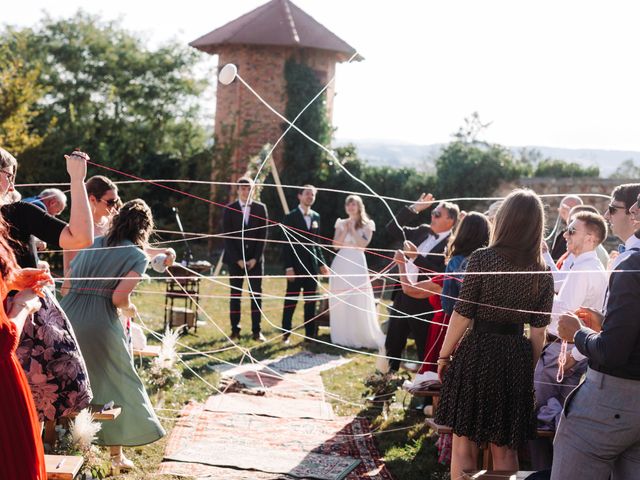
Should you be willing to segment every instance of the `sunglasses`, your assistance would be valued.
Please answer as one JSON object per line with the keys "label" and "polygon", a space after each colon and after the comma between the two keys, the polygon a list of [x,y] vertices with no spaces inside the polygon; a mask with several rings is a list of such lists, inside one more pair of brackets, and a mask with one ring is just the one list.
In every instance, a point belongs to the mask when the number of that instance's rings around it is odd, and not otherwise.
{"label": "sunglasses", "polygon": [[2,169],[0,169],[0,172],[4,174],[6,178],[9,183],[14,184],[15,182],[15,173]]}
{"label": "sunglasses", "polygon": [[120,206],[120,199],[118,198],[114,198],[116,199],[108,199],[110,200],[101,199],[100,201],[105,203],[109,208],[119,208]]}
{"label": "sunglasses", "polygon": [[626,207],[613,205],[614,204],[609,204],[607,207],[607,209],[610,215],[614,215],[618,209],[627,211]]}

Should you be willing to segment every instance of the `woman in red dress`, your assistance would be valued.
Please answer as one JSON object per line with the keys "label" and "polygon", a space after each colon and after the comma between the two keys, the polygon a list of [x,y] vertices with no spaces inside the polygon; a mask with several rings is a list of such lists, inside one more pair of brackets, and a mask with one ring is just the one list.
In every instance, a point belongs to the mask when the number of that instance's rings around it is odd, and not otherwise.
{"label": "woman in red dress", "polygon": [[[18,268],[12,251],[7,244],[8,233],[6,225],[0,216],[0,295],[4,301],[0,309],[0,393],[0,478],[15,480],[46,480],[46,472],[42,442],[40,438],[40,426],[26,376],[16,357],[15,352],[23,325],[30,315],[40,308],[40,301],[36,295],[45,284],[51,282],[50,276],[43,270]],[[13,189],[14,172],[0,167],[0,193],[4,194]],[[8,291],[19,290],[18,294],[7,300]],[[0,155],[9,154],[0,148]]]}

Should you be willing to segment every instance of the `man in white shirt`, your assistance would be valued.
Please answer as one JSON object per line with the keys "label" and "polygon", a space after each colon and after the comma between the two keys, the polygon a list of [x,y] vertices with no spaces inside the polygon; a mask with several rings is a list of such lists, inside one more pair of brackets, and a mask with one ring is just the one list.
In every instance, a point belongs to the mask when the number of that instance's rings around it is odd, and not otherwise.
{"label": "man in white shirt", "polygon": [[[563,284],[568,272],[574,264],[575,257],[572,253],[568,252],[562,257],[558,264],[562,263],[560,267],[554,262],[544,242],[543,243],[543,257],[546,263],[550,268],[554,277],[555,293],[558,293]],[[571,223],[576,213],[583,211],[587,211],[599,214],[598,210],[594,207],[590,205],[577,205],[571,209],[568,223]],[[610,260],[609,255],[601,243],[595,250],[600,261],[606,269]]]}
{"label": "man in white shirt", "polygon": [[[579,212],[573,216],[572,220],[564,234],[567,244],[567,249],[574,257],[572,266],[553,303],[551,322],[547,329],[547,343],[537,364],[534,376],[534,382],[539,424],[550,429],[555,427],[555,416],[560,413],[566,397],[579,382],[587,367],[587,359],[569,344],[567,350],[562,381],[558,383],[559,361],[562,343],[558,336],[558,321],[561,314],[576,311],[579,307],[600,308],[604,300],[608,280],[606,272],[596,253],[596,249],[608,235],[604,217],[591,212]],[[532,466],[537,470],[550,469],[552,462],[552,445],[550,439],[538,439],[531,442],[532,458]]]}

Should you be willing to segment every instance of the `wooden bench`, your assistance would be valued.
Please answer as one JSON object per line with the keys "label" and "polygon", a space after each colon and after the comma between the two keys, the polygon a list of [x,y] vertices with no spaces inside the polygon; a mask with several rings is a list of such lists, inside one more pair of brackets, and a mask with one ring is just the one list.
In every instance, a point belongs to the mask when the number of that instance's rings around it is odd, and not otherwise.
{"label": "wooden bench", "polygon": [[[439,435],[448,434],[452,434],[452,427],[437,424],[432,418],[427,418],[425,422],[427,426]],[[492,460],[491,455],[491,450],[488,445],[483,445],[480,450],[481,450],[482,468],[486,469],[491,467]]]}
{"label": "wooden bench", "polygon": [[411,393],[412,396],[420,398],[427,398],[432,397],[432,416],[436,416],[436,411],[439,404],[440,398],[440,390],[430,390],[428,391],[418,391]]}
{"label": "wooden bench", "polygon": [[83,456],[48,455],[45,455],[45,460],[47,476],[47,480],[73,480],[79,472],[84,462]]}
{"label": "wooden bench", "polygon": [[[94,420],[103,422],[115,420],[122,413],[122,407],[116,406],[106,410],[103,410],[103,405],[92,404],[87,407],[92,414]],[[57,420],[50,421],[46,421],[44,425],[43,442],[51,446],[55,445],[57,441],[57,436],[55,428],[57,421],[66,426],[70,420],[76,417],[78,412],[74,412],[66,417],[63,417]]]}
{"label": "wooden bench", "polygon": [[465,471],[462,478],[466,480],[523,480],[535,472],[531,471],[500,471],[481,470],[477,471]]}
{"label": "wooden bench", "polygon": [[147,345],[144,349],[140,350],[133,349],[133,355],[143,357],[159,357],[161,350],[161,345]]}
{"label": "wooden bench", "polygon": [[445,434],[451,434],[452,432],[452,427],[437,424],[433,419],[434,418],[427,418],[425,421],[426,425],[440,435]]}

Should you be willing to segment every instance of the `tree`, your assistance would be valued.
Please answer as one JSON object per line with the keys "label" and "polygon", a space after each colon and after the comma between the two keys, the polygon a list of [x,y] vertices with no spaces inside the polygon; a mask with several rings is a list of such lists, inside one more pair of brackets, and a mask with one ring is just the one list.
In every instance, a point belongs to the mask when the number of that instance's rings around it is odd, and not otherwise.
{"label": "tree", "polygon": [[[80,12],[70,18],[58,20],[47,17],[36,27],[17,30],[7,28],[0,33],[0,47],[15,54],[15,63],[21,70],[21,102],[26,113],[12,121],[15,131],[28,133],[20,157],[20,183],[67,181],[62,155],[77,147],[87,151],[95,162],[145,179],[160,178],[176,179],[186,175],[201,175],[205,180],[210,176],[211,143],[203,127],[198,98],[206,83],[195,75],[195,67],[201,56],[197,51],[177,43],[169,43],[155,49],[148,49],[141,37],[122,28],[119,22],[102,21],[99,17]],[[121,187],[123,198],[144,197],[153,209],[157,224],[162,228],[175,228],[174,216],[169,207],[182,203],[184,196],[150,184],[135,184]],[[191,201],[192,208],[182,210],[186,220],[197,222],[186,227],[196,231],[207,231],[207,203]],[[130,179],[90,165],[89,175],[104,174],[117,181]],[[208,198],[207,188],[179,184],[174,186]],[[0,120],[5,118],[6,102],[0,102]]]}
{"label": "tree", "polygon": [[635,179],[640,178],[640,167],[635,165],[634,160],[630,158],[624,161],[618,166],[613,174],[611,174],[610,178],[619,179]]}
{"label": "tree", "polygon": [[495,144],[491,145],[466,143],[458,140],[447,145],[436,160],[437,176],[436,192],[439,196],[454,197],[485,197],[491,195],[502,181],[513,181],[522,175],[523,169],[521,165],[515,161],[509,150],[502,146]]}
{"label": "tree", "polygon": [[25,43],[23,62],[27,68],[41,69],[39,84],[47,93],[39,102],[40,112],[30,121],[30,131],[43,136],[54,120],[56,127],[40,145],[27,151],[21,159],[30,178],[21,178],[28,181],[61,180],[65,176],[59,167],[61,154],[74,148],[84,148],[100,163],[139,174],[144,169],[153,171],[162,158],[180,160],[201,151],[205,146],[205,135],[199,123],[197,97],[204,85],[192,73],[199,54],[180,45],[171,44],[149,51],[138,36],[123,29],[118,22],[105,22],[98,18],[81,12],[68,19],[56,20],[47,17],[38,28],[19,31],[6,30],[1,41],[11,49],[19,38],[23,38]]}
{"label": "tree", "polygon": [[582,177],[599,177],[599,167],[595,166],[587,167],[583,167],[577,163],[573,162],[567,162],[562,160],[546,158],[538,163],[532,175],[536,177],[575,178]]}
{"label": "tree", "polygon": [[15,155],[19,155],[29,149],[38,146],[42,143],[46,130],[42,135],[30,130],[30,125],[33,119],[40,113],[35,105],[45,96],[46,88],[39,84],[40,69],[36,66],[26,67],[19,53],[19,48],[24,49],[24,39],[16,38],[15,45],[17,49],[13,51],[6,44],[0,45],[0,145]]}
{"label": "tree", "polygon": [[[295,123],[297,127],[319,143],[325,146],[329,144],[331,132],[326,111],[326,97],[324,93],[312,103],[307,105],[323,88],[313,69],[291,57],[285,64],[285,75],[287,98],[287,104],[285,110],[285,117],[292,121],[307,107]],[[307,183],[316,183],[327,176],[328,168],[326,161],[326,153],[318,146],[311,142],[296,130],[292,129],[286,134],[281,175],[284,183],[295,185],[301,185]],[[283,130],[287,128],[288,124],[282,124]]]}

